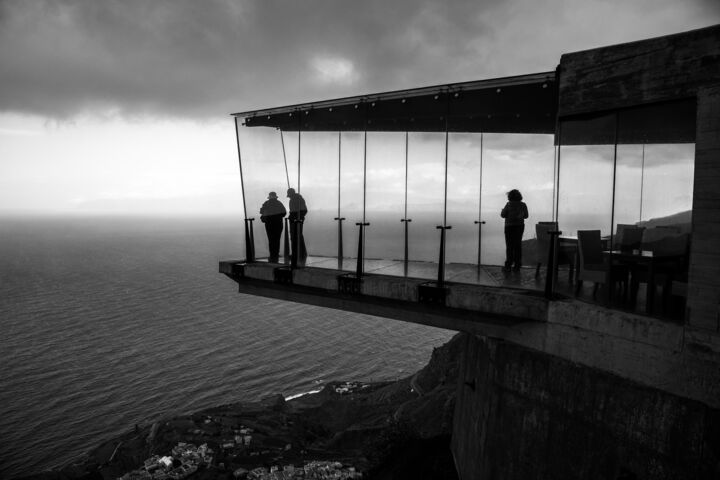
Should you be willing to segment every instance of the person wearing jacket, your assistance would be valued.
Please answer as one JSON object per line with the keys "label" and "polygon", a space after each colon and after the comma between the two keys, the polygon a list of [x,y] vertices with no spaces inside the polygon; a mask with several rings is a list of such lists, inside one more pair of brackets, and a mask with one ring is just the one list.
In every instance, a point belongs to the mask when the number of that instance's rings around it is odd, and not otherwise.
{"label": "person wearing jacket", "polygon": [[522,195],[516,188],[507,193],[508,201],[501,212],[501,217],[505,219],[505,225],[504,229],[506,248],[506,259],[503,271],[510,271],[511,267],[514,271],[519,271],[522,264],[522,238],[524,230],[524,220],[529,217],[527,206],[522,200]]}
{"label": "person wearing jacket", "polygon": [[267,201],[264,202],[260,209],[261,219],[265,226],[269,245],[269,262],[273,263],[277,263],[279,259],[280,240],[283,228],[283,219],[286,214],[286,210],[283,204],[278,200],[276,192],[269,192]]}
{"label": "person wearing jacket", "polygon": [[307,253],[303,233],[303,225],[307,212],[307,206],[303,197],[292,188],[287,189],[287,196],[289,199],[289,217],[292,248],[293,253],[301,264],[304,264],[307,257]]}

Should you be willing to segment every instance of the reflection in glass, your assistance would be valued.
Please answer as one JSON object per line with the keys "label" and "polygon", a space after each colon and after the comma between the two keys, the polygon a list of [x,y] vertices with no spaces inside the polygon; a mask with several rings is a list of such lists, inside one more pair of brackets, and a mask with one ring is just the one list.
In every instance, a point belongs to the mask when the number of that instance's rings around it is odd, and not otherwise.
{"label": "reflection in glass", "polygon": [[337,226],[334,220],[337,214],[338,176],[338,138],[337,133],[329,132],[302,132],[301,166],[300,173],[300,192],[309,208],[303,227],[306,247],[309,255],[318,256],[335,257],[337,253]]}
{"label": "reflection in glass", "polygon": [[482,216],[486,223],[482,228],[482,263],[486,265],[502,265],[505,259],[504,221],[499,215],[507,200],[507,192],[513,189],[519,189],[528,208],[529,218],[525,220],[523,255],[523,265],[532,265],[536,259],[534,244],[528,240],[535,238],[535,223],[542,221],[553,221],[553,182],[555,155],[552,135],[484,134],[483,149]]}
{"label": "reflection in glass", "polygon": [[[341,137],[340,160],[340,176],[341,188],[340,207],[341,217],[347,218],[343,222],[343,250],[346,258],[356,258],[358,243],[358,233],[359,229],[355,224],[363,221],[363,214],[364,132],[342,132]],[[356,265],[352,262],[344,262],[343,269],[354,270]]]}
{"label": "reflection in glass", "polygon": [[267,236],[263,225],[260,220],[260,208],[267,199],[269,192],[273,191],[277,193],[279,199],[287,207],[287,201],[285,197],[287,186],[287,177],[282,149],[278,131],[270,128],[239,128],[239,145],[242,162],[245,205],[248,218],[254,218],[253,227],[256,258],[266,258],[269,252]]}
{"label": "reflection in glass", "polygon": [[694,144],[654,144],[646,146],[645,153],[643,190],[642,195],[642,215],[641,220],[646,221],[667,217],[680,216],[680,218],[668,218],[666,222],[673,222],[678,221],[689,224],[692,205],[694,169]]}
{"label": "reflection in glass", "polygon": [[477,264],[478,237],[478,227],[476,223],[479,215],[480,193],[480,160],[481,150],[480,134],[460,133],[451,133],[449,137],[448,154],[448,190],[447,223],[453,228],[447,232],[446,262],[454,263]]}
{"label": "reflection in glass", "polygon": [[610,235],[612,227],[613,175],[615,156],[615,114],[563,121],[561,125],[559,160],[558,213],[559,228],[566,235],[575,235],[578,230],[600,230],[603,236]]}
{"label": "reflection in glass", "polygon": [[[439,255],[440,234],[436,227],[443,224],[445,157],[445,133],[428,133],[414,132],[409,134],[408,157],[408,217],[412,219],[410,226],[409,251],[409,259],[437,263]],[[428,278],[434,278],[435,274],[431,274]]]}
{"label": "reflection in glass", "polygon": [[400,220],[404,217],[405,201],[405,132],[368,132],[367,145],[367,161],[366,198],[367,210],[366,219],[370,224],[366,230],[365,257],[392,260],[402,260],[404,256],[404,228]]}

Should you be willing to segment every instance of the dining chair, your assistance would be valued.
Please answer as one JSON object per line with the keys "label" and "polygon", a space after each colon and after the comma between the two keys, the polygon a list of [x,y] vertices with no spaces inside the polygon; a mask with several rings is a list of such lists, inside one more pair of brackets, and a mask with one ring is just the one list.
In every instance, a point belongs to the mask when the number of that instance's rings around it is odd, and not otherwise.
{"label": "dining chair", "polygon": [[[600,230],[578,230],[577,235],[578,239],[579,265],[576,284],[575,295],[579,294],[583,281],[594,281],[593,296],[594,300],[596,297],[598,286],[606,283],[609,277],[611,284],[606,287],[611,288],[615,282],[623,283],[623,294],[626,295],[627,291],[627,267],[620,265],[611,265],[604,257]],[[608,269],[610,269],[610,275],[608,275]]]}
{"label": "dining chair", "polygon": [[640,249],[643,233],[645,229],[644,227],[640,227],[633,224],[617,224],[616,229],[616,234],[614,240],[614,248],[623,251],[630,251],[636,249]]}
{"label": "dining chair", "polygon": [[537,263],[535,276],[538,277],[540,273],[541,264],[547,264],[551,238],[550,239],[549,231],[557,231],[558,223],[551,221],[543,221],[537,223],[535,227],[536,231],[536,255]]}

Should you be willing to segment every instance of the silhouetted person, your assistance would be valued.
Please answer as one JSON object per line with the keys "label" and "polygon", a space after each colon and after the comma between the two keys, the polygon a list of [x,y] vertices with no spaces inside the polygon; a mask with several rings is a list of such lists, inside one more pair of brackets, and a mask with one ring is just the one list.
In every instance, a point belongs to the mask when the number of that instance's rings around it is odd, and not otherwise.
{"label": "silhouetted person", "polygon": [[524,230],[524,219],[528,218],[528,210],[526,205],[522,200],[522,195],[516,188],[507,193],[508,201],[501,212],[501,217],[505,219],[505,228],[504,228],[506,247],[506,258],[504,271],[508,271],[512,268],[518,272],[522,264],[522,238]]}
{"label": "silhouetted person", "polygon": [[276,192],[269,192],[268,196],[268,200],[264,202],[260,210],[261,220],[265,225],[266,232],[268,237],[269,247],[269,262],[278,263],[279,257],[280,241],[283,228],[283,219],[286,214],[286,210],[283,204],[277,198]]}
{"label": "silhouetted person", "polygon": [[292,188],[287,189],[287,196],[289,199],[289,217],[292,248],[293,254],[297,256],[297,260],[302,263],[307,257],[307,253],[303,235],[303,225],[307,212],[307,207],[304,198]]}

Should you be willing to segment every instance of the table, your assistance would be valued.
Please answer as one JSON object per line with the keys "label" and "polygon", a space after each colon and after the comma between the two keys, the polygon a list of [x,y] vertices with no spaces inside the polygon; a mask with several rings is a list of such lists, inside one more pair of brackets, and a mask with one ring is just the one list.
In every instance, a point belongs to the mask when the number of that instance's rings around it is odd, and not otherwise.
{"label": "table", "polygon": [[[682,260],[683,255],[655,255],[652,251],[646,250],[636,250],[628,251],[612,250],[603,252],[608,259],[610,267],[607,274],[609,278],[612,264],[616,261],[621,264],[630,266],[632,272],[632,266],[643,266],[647,267],[647,280],[646,313],[650,315],[653,311],[656,285],[656,271],[658,266],[664,264],[673,264]],[[610,285],[608,277],[607,285]]]}

